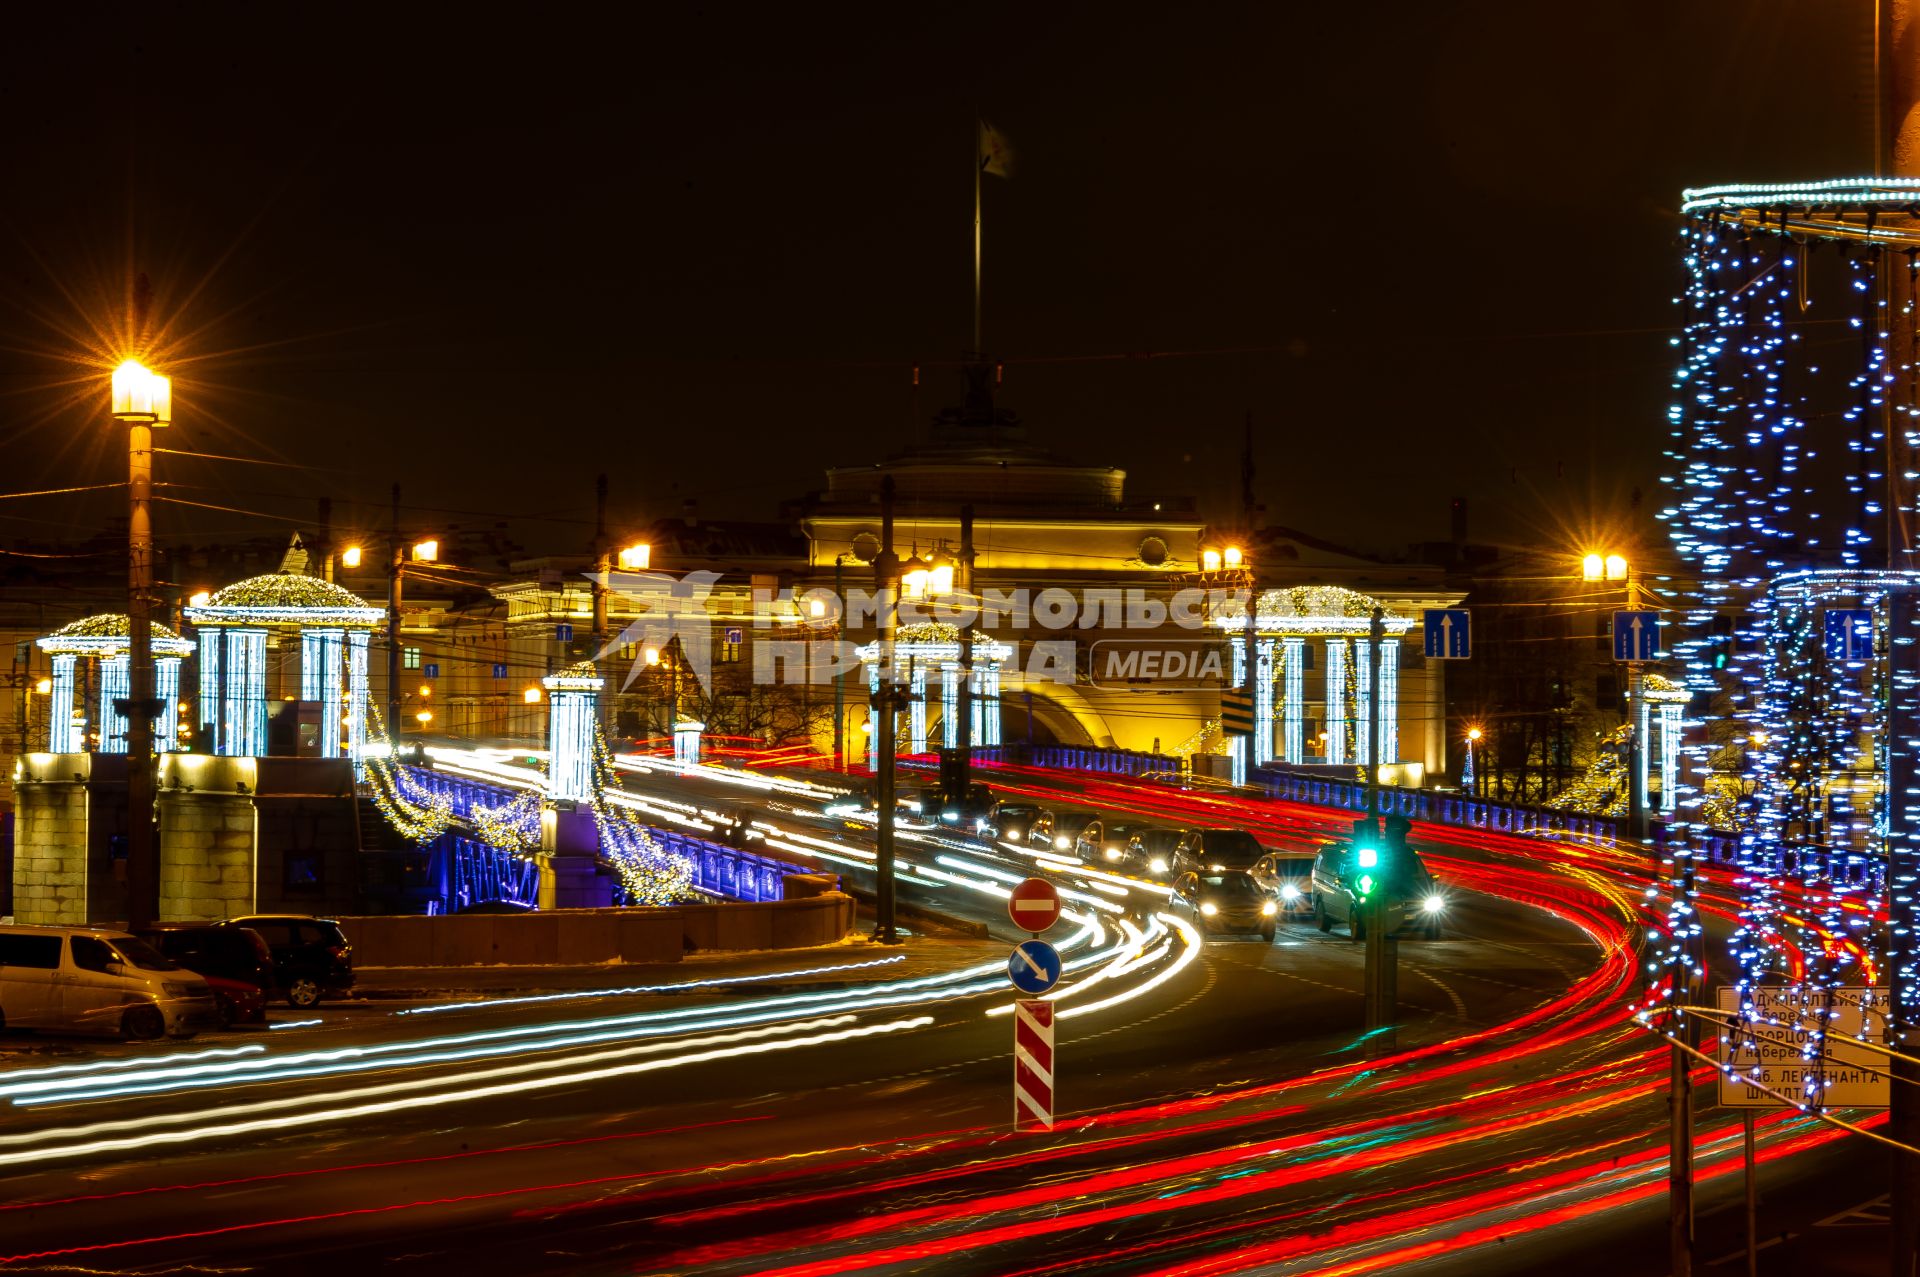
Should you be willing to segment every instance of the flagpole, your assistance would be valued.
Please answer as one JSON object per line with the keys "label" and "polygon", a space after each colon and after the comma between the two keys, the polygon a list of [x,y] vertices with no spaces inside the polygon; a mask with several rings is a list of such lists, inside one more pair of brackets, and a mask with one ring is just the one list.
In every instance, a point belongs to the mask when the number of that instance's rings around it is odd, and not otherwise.
{"label": "flagpole", "polygon": [[984,164],[980,124],[976,121],[976,139],[974,173],[973,264],[974,302],[973,342],[972,349],[978,355],[982,350],[981,263],[982,234],[981,229],[981,177]]}

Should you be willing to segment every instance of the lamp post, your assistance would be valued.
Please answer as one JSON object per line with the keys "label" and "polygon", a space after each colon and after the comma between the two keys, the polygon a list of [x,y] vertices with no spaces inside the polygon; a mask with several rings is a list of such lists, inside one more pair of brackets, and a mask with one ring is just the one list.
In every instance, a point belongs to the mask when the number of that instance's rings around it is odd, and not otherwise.
{"label": "lamp post", "polygon": [[111,414],[128,426],[129,462],[129,695],[123,706],[128,725],[128,804],[127,921],[130,929],[140,929],[158,920],[159,900],[153,805],[152,719],[161,709],[155,697],[151,644],[151,611],[153,603],[153,543],[151,525],[152,429],[171,424],[171,381],[129,359],[112,373]]}
{"label": "lamp post", "polygon": [[1469,797],[1477,797],[1477,779],[1475,761],[1475,751],[1477,743],[1483,738],[1483,731],[1478,727],[1470,727],[1465,735],[1466,747],[1465,762],[1462,777],[1462,788]]}
{"label": "lamp post", "polygon": [[[1628,752],[1626,761],[1628,793],[1628,835],[1634,842],[1644,842],[1647,835],[1647,799],[1644,754],[1645,745],[1641,730],[1644,682],[1641,661],[1628,660]],[[1638,610],[1638,584],[1625,557],[1615,553],[1604,555],[1589,552],[1582,560],[1582,577],[1587,582],[1616,581],[1623,583],[1628,610]]]}

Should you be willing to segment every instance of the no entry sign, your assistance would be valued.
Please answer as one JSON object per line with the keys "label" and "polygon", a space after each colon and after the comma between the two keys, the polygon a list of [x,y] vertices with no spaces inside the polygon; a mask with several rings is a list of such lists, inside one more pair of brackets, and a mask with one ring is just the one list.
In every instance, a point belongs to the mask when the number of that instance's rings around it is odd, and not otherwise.
{"label": "no entry sign", "polygon": [[1048,929],[1058,921],[1061,915],[1061,902],[1057,890],[1049,881],[1039,878],[1029,878],[1016,886],[1011,893],[1008,909],[1011,920],[1020,929],[1037,933]]}

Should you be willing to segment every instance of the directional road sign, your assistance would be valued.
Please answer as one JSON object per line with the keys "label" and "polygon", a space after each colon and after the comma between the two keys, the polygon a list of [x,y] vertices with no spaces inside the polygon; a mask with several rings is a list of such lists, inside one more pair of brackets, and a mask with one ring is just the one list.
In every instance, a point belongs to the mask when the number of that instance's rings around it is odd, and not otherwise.
{"label": "directional road sign", "polygon": [[423,676],[428,679],[437,679],[440,675],[440,667],[438,663],[425,663],[423,667]]}
{"label": "directional road sign", "polygon": [[1234,689],[1223,689],[1221,693],[1221,718],[1223,731],[1229,734],[1251,735],[1253,731],[1253,697],[1250,691]]}
{"label": "directional road sign", "polygon": [[1466,659],[1470,657],[1470,610],[1463,608],[1424,610],[1424,656],[1429,659]]}
{"label": "directional road sign", "polygon": [[[1756,1013],[1750,1024],[1722,1033],[1720,1051],[1719,1102],[1726,1107],[1784,1107],[1770,1091],[1821,1107],[1887,1108],[1891,1096],[1885,1051],[1890,1010],[1889,988],[1860,986],[1825,989],[1805,985],[1762,986],[1752,990]],[[1719,1010],[1732,1016],[1739,1010],[1739,990],[1723,986],[1717,991]],[[1811,1050],[1815,1029],[1822,1031],[1820,1052]]]}
{"label": "directional road sign", "polygon": [[1652,610],[1622,610],[1613,613],[1613,658],[1617,661],[1644,661],[1657,659],[1659,655],[1659,613]]}
{"label": "directional road sign", "polygon": [[1052,1129],[1054,1122],[1054,1004],[1048,1001],[1023,999],[1015,1002],[1014,1095],[1015,1093],[1015,1130]]}
{"label": "directional road sign", "polygon": [[1029,878],[1016,886],[1010,896],[1008,908],[1010,919],[1020,929],[1036,933],[1046,930],[1059,920],[1062,908],[1058,891],[1051,882],[1042,878]]}
{"label": "directional road sign", "polygon": [[1008,962],[1009,976],[1015,987],[1025,994],[1036,995],[1046,992],[1059,980],[1063,968],[1060,956],[1053,946],[1039,939],[1031,939],[1022,942],[1013,949]]}
{"label": "directional road sign", "polygon": [[1873,615],[1871,609],[1849,609],[1827,608],[1824,613],[1825,652],[1828,657],[1846,660],[1867,660],[1873,657],[1874,642]]}

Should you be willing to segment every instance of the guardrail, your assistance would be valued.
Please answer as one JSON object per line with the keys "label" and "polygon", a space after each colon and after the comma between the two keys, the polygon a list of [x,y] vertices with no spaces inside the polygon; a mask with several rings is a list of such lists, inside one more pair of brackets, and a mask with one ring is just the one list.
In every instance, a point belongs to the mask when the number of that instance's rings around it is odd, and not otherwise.
{"label": "guardrail", "polygon": [[[653,826],[641,826],[665,849],[690,861],[693,886],[704,892],[737,900],[764,903],[784,899],[784,878],[816,871],[745,850]],[[517,891],[537,892],[537,869],[531,884],[514,877],[508,860],[520,858],[517,854],[490,846],[459,832],[442,835],[457,863],[450,866],[449,884],[502,882]],[[414,765],[404,765],[409,780],[431,794],[448,798],[455,816],[470,824],[474,806],[498,808],[524,791]],[[518,894],[498,898],[529,898]]]}
{"label": "guardrail", "polygon": [[[1410,820],[1510,834],[1564,833],[1601,839],[1623,839],[1626,835],[1624,820],[1433,791],[1388,786],[1380,790],[1382,814],[1398,814]],[[1012,762],[1055,769],[1137,777],[1177,770],[1177,759],[1138,751],[1084,747],[1015,745],[976,749],[973,756],[986,762]],[[1251,772],[1252,787],[1280,800],[1359,813],[1369,810],[1368,788],[1359,782],[1293,772],[1277,767],[1260,767]],[[1804,877],[1809,871],[1839,886],[1862,888],[1879,886],[1885,876],[1883,859],[1817,844],[1783,849],[1782,873]],[[1688,840],[1698,859],[1726,868],[1741,864],[1741,835],[1718,831],[1692,831]],[[1648,832],[1654,851],[1665,851],[1672,833],[1667,825],[1653,821]]]}

